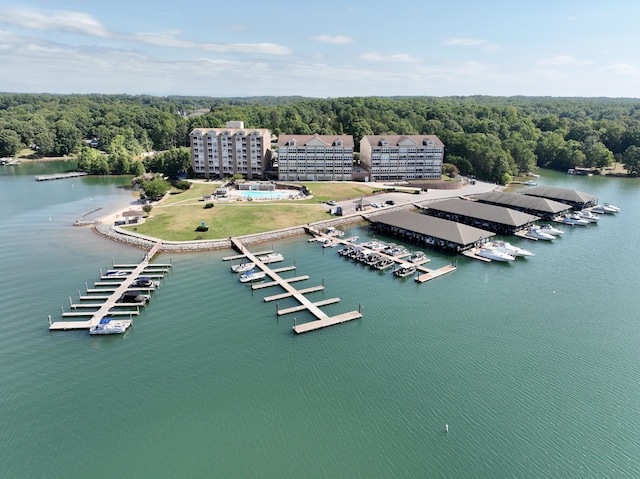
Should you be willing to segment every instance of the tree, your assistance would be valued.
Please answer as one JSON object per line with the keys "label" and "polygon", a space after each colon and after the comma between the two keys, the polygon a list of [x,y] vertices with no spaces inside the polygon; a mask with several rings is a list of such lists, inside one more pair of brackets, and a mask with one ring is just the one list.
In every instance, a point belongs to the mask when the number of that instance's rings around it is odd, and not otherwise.
{"label": "tree", "polygon": [[142,186],[144,197],[154,200],[159,200],[170,190],[171,186],[168,182],[160,178],[155,178],[151,180],[143,180]]}
{"label": "tree", "polygon": [[446,175],[453,178],[458,174],[459,174],[459,170],[458,167],[453,164],[449,163],[443,163],[442,168],[442,174]]}
{"label": "tree", "polygon": [[630,175],[637,176],[640,172],[640,147],[634,146],[630,146],[624,151],[622,159],[624,167]]}
{"label": "tree", "polygon": [[78,129],[67,121],[63,119],[56,122],[55,127],[55,136],[53,154],[60,156],[65,156],[71,153],[76,147],[80,139],[80,133]]}
{"label": "tree", "polygon": [[0,131],[0,157],[12,157],[16,155],[20,150],[22,145],[19,136],[16,132],[12,130],[5,129]]}

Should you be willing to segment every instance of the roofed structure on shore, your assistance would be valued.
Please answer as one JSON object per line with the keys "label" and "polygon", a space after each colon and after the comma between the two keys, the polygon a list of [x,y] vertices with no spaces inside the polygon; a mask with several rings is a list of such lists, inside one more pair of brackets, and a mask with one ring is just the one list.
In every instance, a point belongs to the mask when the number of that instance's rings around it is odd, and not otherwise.
{"label": "roofed structure on shore", "polygon": [[500,192],[488,192],[474,195],[471,197],[481,203],[505,207],[544,218],[549,220],[560,215],[567,213],[572,209],[567,204],[545,198],[512,193]]}
{"label": "roofed structure on shore", "polygon": [[451,198],[446,200],[430,203],[424,207],[426,214],[476,227],[502,234],[512,234],[531,225],[540,218],[536,216],[504,207],[491,205],[469,200],[457,198]]}
{"label": "roofed structure on shore", "polygon": [[443,219],[414,212],[402,211],[396,211],[369,217],[371,228],[389,235],[398,237],[406,241],[456,252],[464,251],[486,242],[495,233],[470,226]]}
{"label": "roofed structure on shore", "polygon": [[575,190],[549,186],[539,186],[528,188],[522,195],[526,195],[546,198],[567,204],[576,209],[582,209],[596,204],[598,199],[596,196]]}

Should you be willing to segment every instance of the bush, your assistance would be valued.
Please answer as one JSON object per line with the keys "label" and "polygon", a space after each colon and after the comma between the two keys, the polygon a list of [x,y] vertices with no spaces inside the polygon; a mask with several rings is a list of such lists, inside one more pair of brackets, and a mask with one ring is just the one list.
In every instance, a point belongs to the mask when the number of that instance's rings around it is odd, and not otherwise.
{"label": "bush", "polygon": [[153,205],[149,204],[145,204],[142,209],[145,213],[149,214],[153,208]]}
{"label": "bush", "polygon": [[208,231],[209,228],[210,227],[201,225],[196,228],[196,231],[200,232],[204,232]]}
{"label": "bush", "polygon": [[188,181],[184,180],[180,180],[175,183],[175,187],[178,189],[183,190],[187,190],[191,188],[191,183]]}
{"label": "bush", "polygon": [[209,202],[210,203],[206,203],[204,207],[206,209],[213,208],[214,206],[214,204]]}

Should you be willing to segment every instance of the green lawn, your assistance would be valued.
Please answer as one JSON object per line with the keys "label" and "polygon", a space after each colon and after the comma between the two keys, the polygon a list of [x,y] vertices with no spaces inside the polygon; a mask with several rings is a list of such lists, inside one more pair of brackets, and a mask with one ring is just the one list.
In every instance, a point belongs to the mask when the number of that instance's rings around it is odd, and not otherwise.
{"label": "green lawn", "polygon": [[[287,200],[263,202],[249,201],[231,201],[227,203],[215,203],[215,207],[206,209],[202,196],[213,193],[220,184],[197,182],[188,191],[172,190],[169,196],[154,206],[144,224],[125,227],[139,233],[170,241],[186,241],[200,239],[218,239],[265,232],[330,219],[326,206],[321,203],[332,200],[358,199],[372,194],[375,189],[365,184],[341,183],[304,183],[314,196],[304,200]],[[205,233],[195,230],[204,221],[209,228]]]}

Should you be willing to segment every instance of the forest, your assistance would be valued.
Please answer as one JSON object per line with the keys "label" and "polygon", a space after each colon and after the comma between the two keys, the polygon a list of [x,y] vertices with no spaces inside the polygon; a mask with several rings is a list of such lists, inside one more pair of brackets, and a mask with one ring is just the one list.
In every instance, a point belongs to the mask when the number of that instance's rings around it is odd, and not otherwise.
{"label": "forest", "polygon": [[[226,121],[243,120],[246,128],[267,128],[274,134],[352,134],[357,146],[364,135],[403,134],[435,134],[445,143],[445,162],[455,165],[461,174],[506,184],[513,176],[527,173],[538,166],[565,171],[572,167],[605,168],[616,162],[623,164],[631,175],[640,173],[640,100],[619,98],[494,97],[482,96],[454,97],[353,97],[321,99],[298,97],[270,97],[224,98],[172,96],[166,97],[119,95],[68,95],[0,93],[0,157],[12,156],[29,147],[34,157],[77,155],[80,169],[103,174],[162,172],[172,176],[189,165],[189,132],[196,127],[224,127]],[[145,157],[142,162],[134,161],[147,151],[168,152],[163,156]],[[89,146],[89,140],[94,140],[95,149]]]}

